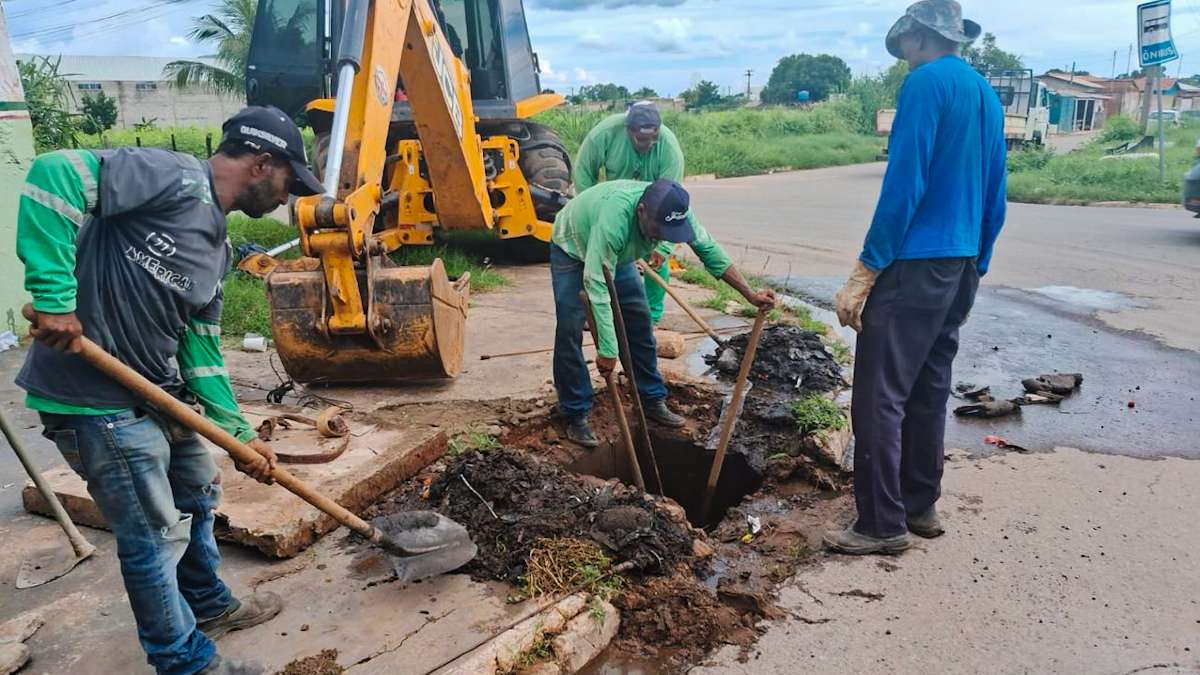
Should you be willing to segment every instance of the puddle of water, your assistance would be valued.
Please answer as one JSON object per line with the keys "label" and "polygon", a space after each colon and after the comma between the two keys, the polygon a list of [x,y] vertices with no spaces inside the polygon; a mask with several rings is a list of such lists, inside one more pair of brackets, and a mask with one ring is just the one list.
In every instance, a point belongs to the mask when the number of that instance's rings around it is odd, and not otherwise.
{"label": "puddle of water", "polygon": [[1032,292],[1062,303],[1094,311],[1115,311],[1139,307],[1143,305],[1130,296],[1114,292],[1068,286],[1046,286],[1038,288],[1031,289]]}
{"label": "puddle of water", "polygon": [[717,343],[709,337],[695,342],[697,343],[687,351],[684,362],[687,374],[693,377],[709,377],[716,379],[710,372],[713,368],[707,364],[704,359],[705,356],[713,353],[717,348]]}

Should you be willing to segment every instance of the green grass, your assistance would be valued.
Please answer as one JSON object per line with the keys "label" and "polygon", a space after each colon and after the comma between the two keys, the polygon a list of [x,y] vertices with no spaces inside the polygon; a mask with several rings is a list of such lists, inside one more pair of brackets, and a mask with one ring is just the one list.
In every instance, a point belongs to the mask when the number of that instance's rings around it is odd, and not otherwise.
{"label": "green grass", "polygon": [[436,258],[441,258],[448,275],[455,278],[467,272],[471,274],[471,292],[485,293],[503,288],[511,283],[509,279],[492,268],[488,251],[502,244],[489,232],[464,232],[440,238],[438,243],[432,246],[406,246],[392,254],[392,259],[402,266],[428,266]]}
{"label": "green grass", "polygon": [[[851,106],[840,103],[823,103],[804,110],[779,108],[749,109],[702,113],[664,111],[664,122],[678,137],[686,158],[686,174],[714,174],[721,177],[753,175],[779,169],[807,169],[872,161],[882,148],[882,142],[875,137],[858,133],[857,115]],[[534,120],[557,130],[573,156],[590,129],[610,112],[587,112],[562,108],[538,115]]]}
{"label": "green grass", "polygon": [[1123,201],[1139,203],[1179,203],[1181,199],[1182,177],[1195,161],[1194,146],[1200,131],[1200,126],[1186,125],[1168,129],[1166,136],[1166,180],[1159,181],[1159,165],[1156,149],[1153,157],[1104,159],[1104,150],[1118,145],[1120,140],[1097,140],[1074,152],[1063,155],[1054,155],[1044,150],[1032,150],[1011,153],[1009,161],[1008,198],[1013,202],[1074,204],[1110,201]]}
{"label": "green grass", "polygon": [[838,405],[832,401],[820,395],[813,395],[804,399],[794,402],[792,406],[793,416],[801,433],[808,434],[827,429],[843,429],[846,425],[846,419]]}
{"label": "green grass", "polygon": [[[487,237],[494,245],[498,244],[490,233],[465,233],[484,236],[462,237],[461,249],[457,238],[432,246],[419,246],[405,247],[393,254],[393,259],[400,265],[429,265],[435,257],[442,257],[448,275],[455,277],[469,271],[472,279],[471,286],[472,292],[485,293],[507,286],[511,281],[490,267],[482,238]],[[271,336],[270,317],[264,282],[235,270],[226,277],[224,284],[224,307],[222,319],[222,333],[233,339],[251,332]],[[241,214],[233,214],[227,220],[228,236],[233,247],[250,242],[270,248],[291,240],[297,236],[294,228],[271,218],[252,219]],[[286,258],[297,257],[297,248],[279,257]],[[472,239],[480,239],[479,244],[472,244]]]}
{"label": "green grass", "polygon": [[471,428],[454,436],[449,442],[446,455],[450,457],[456,457],[462,454],[473,450],[488,451],[498,449],[502,447],[498,440],[484,431],[475,428]]}

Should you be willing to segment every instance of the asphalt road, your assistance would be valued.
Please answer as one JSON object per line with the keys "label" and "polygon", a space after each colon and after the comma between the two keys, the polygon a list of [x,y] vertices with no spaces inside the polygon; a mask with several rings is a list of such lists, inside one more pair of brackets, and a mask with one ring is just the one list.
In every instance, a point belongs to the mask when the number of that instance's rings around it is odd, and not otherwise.
{"label": "asphalt road", "polygon": [[[1093,208],[1013,204],[970,322],[963,328],[956,380],[992,386],[994,394],[1008,398],[1021,394],[1020,380],[1049,372],[1081,372],[1086,376],[1082,389],[1062,405],[1026,408],[1020,417],[984,421],[949,418],[947,444],[977,452],[987,451],[983,436],[996,435],[1037,452],[1063,446],[1142,457],[1174,456],[1200,458],[1195,397],[1200,375],[1200,320],[1200,222],[1177,209]],[[746,271],[773,277],[817,304],[828,304],[857,256],[881,185],[882,163],[752,178],[690,183],[695,209],[707,227]]]}
{"label": "asphalt road", "polygon": [[[989,386],[1002,397],[1019,394],[1021,378],[1058,370],[1085,373],[1084,387],[1060,407],[1029,407],[1019,418],[948,423],[947,440],[951,451],[938,508],[948,533],[891,560],[822,554],[783,585],[779,602],[788,618],[765,623],[766,633],[748,652],[726,647],[692,673],[707,675],[886,672],[891,673],[1200,673],[1200,601],[1190,589],[1200,588],[1200,532],[1194,487],[1200,479],[1195,396],[1200,377],[1200,300],[1200,223],[1181,210],[1013,205],[970,322],[964,327],[955,378]],[[884,167],[879,164],[753,178],[690,183],[697,214],[748,271],[773,276],[818,303],[829,301],[857,256],[877,197]],[[1036,452],[986,454],[985,434],[997,434]]]}

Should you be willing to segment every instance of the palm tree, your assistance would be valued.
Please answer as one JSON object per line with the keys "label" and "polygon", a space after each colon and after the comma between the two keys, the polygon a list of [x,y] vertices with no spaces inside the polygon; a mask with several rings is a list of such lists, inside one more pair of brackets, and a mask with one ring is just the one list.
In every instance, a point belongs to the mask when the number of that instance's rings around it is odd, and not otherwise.
{"label": "palm tree", "polygon": [[174,86],[182,88],[197,87],[216,93],[243,96],[245,89],[245,74],[256,11],[256,0],[221,0],[215,12],[196,18],[188,37],[196,42],[216,45],[216,53],[201,58],[206,60],[178,60],[165,65],[163,73],[164,77],[173,81]]}

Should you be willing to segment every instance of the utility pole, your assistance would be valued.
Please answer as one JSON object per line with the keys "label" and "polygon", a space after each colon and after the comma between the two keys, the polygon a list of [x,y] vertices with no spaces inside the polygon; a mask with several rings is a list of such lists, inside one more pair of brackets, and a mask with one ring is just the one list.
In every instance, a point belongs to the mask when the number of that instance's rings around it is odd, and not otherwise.
{"label": "utility pole", "polygon": [[1070,69],[1070,82],[1073,83],[1074,81],[1076,66],[1076,62],[1073,60]]}
{"label": "utility pole", "polygon": [[1153,74],[1156,68],[1155,66],[1150,66],[1143,68],[1144,94],[1144,98],[1142,104],[1141,121],[1144,128],[1144,133],[1148,131],[1149,120],[1148,116],[1150,111],[1151,100],[1153,93]]}
{"label": "utility pole", "polygon": [[1183,60],[1183,56],[1181,53],[1178,63],[1177,71],[1177,75],[1176,79],[1180,79],[1181,75]]}
{"label": "utility pole", "polygon": [[1127,66],[1125,72],[1127,76],[1131,76],[1131,65],[1132,61],[1131,60],[1133,48],[1132,42],[1129,46],[1127,57]]}
{"label": "utility pole", "polygon": [[751,97],[751,80],[753,73],[753,69],[747,69],[745,73],[747,80],[746,93],[747,101],[749,101]]}
{"label": "utility pole", "polygon": [[1114,50],[1113,59],[1112,70],[1112,74],[1110,79],[1115,79],[1115,74],[1118,50]]}

